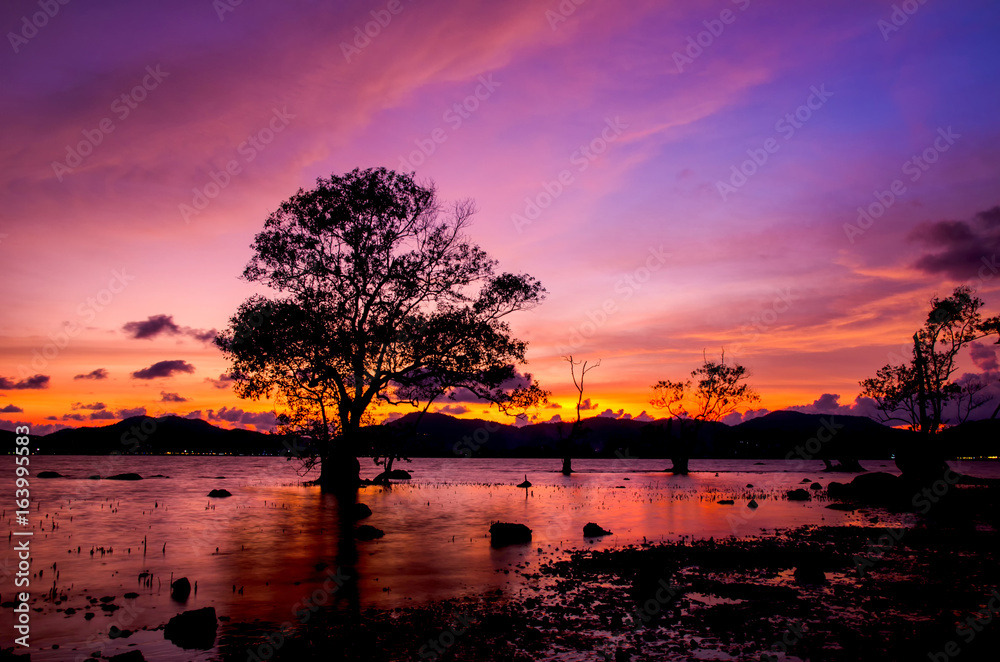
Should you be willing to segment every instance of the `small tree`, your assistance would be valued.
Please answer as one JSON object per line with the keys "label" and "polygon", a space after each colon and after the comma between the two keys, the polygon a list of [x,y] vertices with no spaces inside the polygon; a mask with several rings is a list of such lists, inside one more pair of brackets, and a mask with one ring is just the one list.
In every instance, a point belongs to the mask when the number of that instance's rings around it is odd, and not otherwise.
{"label": "small tree", "polygon": [[356,490],[359,480],[358,453],[366,451],[361,429],[378,401],[393,404],[411,402],[414,394],[425,403],[462,387],[489,402],[505,403],[538,397],[542,390],[535,384],[512,395],[506,387],[525,361],[526,343],[513,337],[505,318],[512,313],[534,307],[545,298],[541,283],[527,275],[494,272],[498,263],[463,235],[475,210],[470,201],[446,207],[438,201],[434,187],[417,184],[411,175],[377,168],[317,180],[316,189],[296,193],[271,214],[252,245],[254,254],[243,273],[245,280],[261,284],[279,295],[276,299],[258,295],[245,302],[216,341],[231,364],[236,391],[241,397],[262,398],[276,392],[289,409],[289,421],[308,432],[321,470],[319,482],[324,489]]}
{"label": "small tree", "polygon": [[[573,425],[568,439],[563,442],[563,458],[562,473],[566,475],[572,475],[571,456],[573,450],[583,433],[581,411],[584,389],[584,381],[587,373],[600,365],[600,358],[595,365],[588,366],[586,360],[581,363],[573,360],[573,356],[562,357],[570,364],[573,383],[578,393],[578,400],[576,406],[576,420]],[[578,380],[576,376],[575,369],[576,365],[581,365],[581,373]]]}
{"label": "small tree", "polygon": [[747,382],[750,376],[749,369],[737,363],[727,364],[723,350],[718,362],[704,357],[703,364],[691,372],[691,379],[683,381],[660,380],[653,387],[654,395],[650,402],[653,407],[666,410],[674,419],[678,419],[679,431],[677,443],[672,444],[671,460],[673,464],[671,471],[676,474],[687,474],[690,456],[695,442],[705,422],[717,422],[743,405],[750,405],[760,401],[760,397]]}

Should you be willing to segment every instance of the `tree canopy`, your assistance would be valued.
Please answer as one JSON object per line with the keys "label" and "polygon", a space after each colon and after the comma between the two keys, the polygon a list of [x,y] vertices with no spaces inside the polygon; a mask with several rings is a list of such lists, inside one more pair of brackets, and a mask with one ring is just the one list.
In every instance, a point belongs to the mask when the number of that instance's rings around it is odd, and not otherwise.
{"label": "tree canopy", "polygon": [[703,364],[691,372],[691,379],[680,381],[662,380],[653,385],[654,395],[650,402],[652,406],[665,410],[672,416],[680,418],[691,418],[697,421],[718,421],[745,404],[753,404],[760,401],[760,397],[746,381],[750,375],[746,367],[737,363],[726,363],[724,351],[718,361],[704,357]]}
{"label": "tree canopy", "polygon": [[[678,439],[670,439],[672,466],[671,471],[676,474],[687,474],[689,459],[696,438],[704,423],[719,421],[742,405],[758,403],[761,398],[747,382],[750,376],[749,369],[738,363],[727,363],[724,350],[717,361],[704,355],[702,364],[690,373],[691,379],[680,381],[662,380],[653,385],[653,396],[650,402],[653,407],[666,410],[671,416],[680,420]],[[672,437],[673,420],[667,422],[667,437]],[[694,423],[684,424],[690,418]]]}

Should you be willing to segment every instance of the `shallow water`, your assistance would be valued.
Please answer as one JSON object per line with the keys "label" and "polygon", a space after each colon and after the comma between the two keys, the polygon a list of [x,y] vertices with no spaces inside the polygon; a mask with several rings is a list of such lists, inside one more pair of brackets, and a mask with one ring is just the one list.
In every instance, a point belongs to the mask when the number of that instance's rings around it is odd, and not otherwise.
{"label": "shallow water", "polygon": [[[126,639],[109,641],[105,635],[111,625],[130,630],[158,627],[179,611],[209,606],[235,621],[297,622],[309,604],[330,605],[343,598],[329,579],[339,567],[352,565],[359,578],[359,606],[393,607],[498,589],[516,594],[524,580],[516,569],[530,571],[572,549],[601,548],[690,537],[743,537],[808,524],[846,524],[868,520],[865,513],[827,510],[822,495],[804,503],[784,500],[785,490],[852,478],[850,474],[822,474],[822,462],[694,460],[690,477],[664,474],[665,460],[576,460],[572,477],[559,474],[559,460],[483,459],[418,459],[402,465],[414,478],[390,488],[366,487],[358,495],[375,513],[363,522],[385,530],[385,538],[354,544],[341,535],[336,500],[302,484],[296,464],[274,457],[140,457],[34,456],[31,474],[56,470],[68,479],[31,479],[32,609],[32,660],[84,659],[96,650],[110,655],[136,643],[149,660],[208,659],[211,653],[180,652],[157,631],[141,631]],[[495,550],[489,546],[488,526],[498,520],[523,523],[532,529],[532,544]],[[10,537],[0,568],[2,601],[13,600],[16,538]],[[83,620],[89,597],[113,596],[120,609]],[[187,577],[197,589],[183,605],[170,599],[170,577]],[[965,462],[959,469],[976,475],[1000,477],[998,463]],[[135,472],[148,478],[140,481],[86,480],[87,475]],[[13,495],[13,457],[0,458],[4,492]],[[614,533],[598,540],[583,540],[582,527],[592,521]],[[5,607],[0,622],[7,647],[13,612]],[[228,488],[233,497],[209,500],[206,494],[213,488]],[[896,471],[891,462],[867,462],[868,469]],[[14,531],[12,498],[3,516]],[[527,489],[513,487],[526,476],[534,486]],[[141,572],[153,575],[148,585],[139,580]],[[375,467],[363,464],[363,474],[374,475]],[[749,498],[758,500],[760,508],[747,508]],[[718,505],[719,499],[735,499],[735,505]],[[79,611],[67,617],[67,606]]]}

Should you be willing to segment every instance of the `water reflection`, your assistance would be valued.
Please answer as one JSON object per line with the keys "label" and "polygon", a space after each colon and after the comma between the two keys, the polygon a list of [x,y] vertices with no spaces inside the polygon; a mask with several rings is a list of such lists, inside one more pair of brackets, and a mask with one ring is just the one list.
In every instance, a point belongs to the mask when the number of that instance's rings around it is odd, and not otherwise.
{"label": "water reflection", "polygon": [[[533,573],[540,564],[575,548],[600,548],[688,537],[750,536],[768,530],[812,523],[841,524],[860,520],[864,514],[826,510],[822,496],[804,504],[776,498],[808,478],[824,485],[832,478],[821,473],[821,461],[807,473],[785,471],[791,463],[705,462],[707,472],[679,478],[661,472],[665,461],[577,461],[578,474],[562,476],[555,460],[422,459],[407,467],[415,480],[388,488],[374,486],[361,489],[358,500],[369,505],[374,514],[362,522],[386,531],[384,539],[355,541],[355,506],[302,485],[293,465],[276,458],[117,458],[114,471],[169,476],[132,482],[85,479],[108,465],[107,458],[35,457],[34,471],[52,470],[74,478],[33,481],[34,517],[32,607],[43,609],[34,619],[33,643],[45,648],[59,642],[64,651],[34,650],[33,659],[64,659],[67,646],[88,653],[100,643],[99,633],[129,614],[128,629],[160,626],[179,611],[209,606],[235,621],[298,622],[309,608],[335,604],[355,618],[368,606],[391,607],[499,589],[515,592],[525,581],[519,569]],[[487,534],[493,521],[519,522],[534,530],[532,544],[492,550]],[[169,599],[169,581],[184,576],[198,586],[182,605]],[[584,541],[581,529],[592,521],[613,532],[610,536]],[[114,596],[118,611],[95,610],[88,597]],[[151,636],[142,632],[126,643],[104,641],[106,653]],[[11,540],[3,560],[8,572],[17,563]],[[218,499],[205,496],[214,488],[227,488],[234,496]],[[11,628],[11,610],[4,609],[0,627]],[[350,578],[330,592],[331,576]],[[42,595],[51,588],[64,600],[46,600]],[[4,476],[12,476],[13,458],[7,457]],[[751,496],[762,505],[754,511],[745,507]],[[532,487],[517,488],[526,473]],[[718,505],[719,499],[734,499],[734,506]],[[85,611],[97,611],[93,620],[83,620]],[[989,475],[992,465],[975,473]]]}

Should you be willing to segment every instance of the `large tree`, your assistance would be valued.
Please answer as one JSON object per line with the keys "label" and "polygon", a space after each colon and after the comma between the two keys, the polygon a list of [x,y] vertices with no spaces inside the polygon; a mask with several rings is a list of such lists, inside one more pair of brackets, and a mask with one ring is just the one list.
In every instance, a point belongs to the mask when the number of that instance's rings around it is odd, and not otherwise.
{"label": "large tree", "polygon": [[514,391],[509,388],[525,359],[526,343],[513,336],[505,317],[540,304],[546,290],[530,275],[496,272],[497,262],[464,235],[475,209],[468,200],[447,207],[439,201],[434,186],[418,184],[411,175],[378,168],[318,180],[314,190],[300,190],[270,215],[251,246],[254,254],[243,273],[243,279],[269,287],[272,296],[256,295],[242,304],[216,342],[230,363],[236,390],[241,397],[260,398],[274,394],[285,408],[283,422],[290,431],[302,431],[307,449],[321,466],[319,482],[324,489],[355,490],[359,482],[358,453],[380,453],[365,444],[362,428],[377,405],[425,404],[458,391],[505,407],[545,395],[535,382]]}
{"label": "large tree", "polygon": [[[653,407],[666,410],[673,418],[668,423],[668,433],[671,437],[670,453],[673,465],[670,470],[676,474],[687,474],[690,456],[698,436],[706,422],[718,422],[741,406],[759,402],[760,397],[747,382],[750,376],[749,369],[738,363],[726,363],[724,350],[718,360],[703,358],[703,364],[691,372],[691,379],[681,381],[661,380],[653,386],[654,395],[650,402]],[[673,439],[672,429],[675,418],[679,422],[677,438]]]}
{"label": "large tree", "polygon": [[[904,424],[929,440],[947,424],[962,419],[962,399],[969,394],[969,387],[954,383],[952,378],[959,368],[958,361],[960,351],[974,341],[998,333],[1000,329],[1000,315],[984,320],[981,311],[984,303],[969,286],[959,286],[945,299],[934,297],[924,324],[913,336],[913,351],[909,363],[900,365],[887,364],[878,370],[875,376],[861,381],[862,395],[875,400],[883,422]],[[901,449],[897,454],[897,464],[902,471],[919,479],[938,477],[944,461],[933,444],[925,443],[918,449]],[[948,404],[956,402],[956,416],[948,416]]]}

